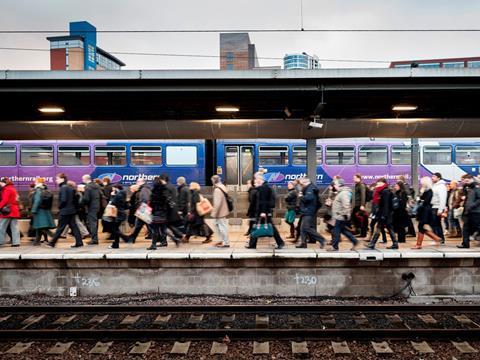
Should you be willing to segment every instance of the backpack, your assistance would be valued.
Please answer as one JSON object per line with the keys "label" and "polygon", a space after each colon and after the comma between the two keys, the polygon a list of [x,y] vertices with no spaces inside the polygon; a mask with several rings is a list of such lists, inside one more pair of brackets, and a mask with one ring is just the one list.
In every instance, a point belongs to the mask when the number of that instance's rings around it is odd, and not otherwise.
{"label": "backpack", "polygon": [[51,209],[53,204],[53,193],[47,189],[43,189],[41,192],[41,198],[39,206],[39,208],[44,209]]}
{"label": "backpack", "polygon": [[373,200],[373,190],[368,187],[365,184],[364,186],[366,187],[365,194],[365,202],[369,202]]}
{"label": "backpack", "polygon": [[221,190],[224,195],[227,205],[228,211],[231,212],[233,211],[234,207],[233,201],[229,195],[224,191],[221,188],[217,187],[220,191]]}

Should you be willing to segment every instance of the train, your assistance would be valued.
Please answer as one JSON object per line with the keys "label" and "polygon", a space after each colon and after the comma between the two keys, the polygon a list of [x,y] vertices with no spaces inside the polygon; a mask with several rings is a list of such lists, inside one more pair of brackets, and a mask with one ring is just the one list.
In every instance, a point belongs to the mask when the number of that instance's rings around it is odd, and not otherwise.
{"label": "train", "polygon": [[[8,176],[20,190],[27,190],[36,177],[43,177],[50,188],[56,188],[55,177],[56,173],[65,173],[73,181],[80,182],[82,175],[88,174],[95,178],[105,178],[128,185],[135,183],[138,178],[144,178],[149,182],[164,172],[173,179],[183,175],[189,182],[194,181],[207,186],[212,174],[220,175],[228,186],[243,188],[256,171],[264,168],[266,180],[273,185],[284,188],[288,182],[306,176],[306,145],[304,140],[239,139],[235,140],[135,140],[123,141],[117,140],[79,141],[67,140],[45,141],[0,141],[0,176]],[[382,176],[392,183],[401,175],[410,181],[410,139],[321,139],[317,140],[317,186],[327,186],[335,175],[339,175],[351,185],[354,173],[361,173],[365,183],[371,183]],[[419,139],[420,159],[419,175],[424,176],[439,171],[446,180],[458,179],[464,174],[478,175],[480,167],[480,138],[449,140]]]}

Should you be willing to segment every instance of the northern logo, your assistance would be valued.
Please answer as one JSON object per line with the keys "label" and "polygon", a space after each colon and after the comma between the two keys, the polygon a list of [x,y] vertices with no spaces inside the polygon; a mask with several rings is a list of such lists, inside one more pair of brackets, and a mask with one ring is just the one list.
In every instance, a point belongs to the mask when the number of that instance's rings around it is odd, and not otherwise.
{"label": "northern logo", "polygon": [[116,173],[105,173],[98,176],[99,179],[108,178],[109,178],[111,183],[116,183],[122,181],[122,176]]}

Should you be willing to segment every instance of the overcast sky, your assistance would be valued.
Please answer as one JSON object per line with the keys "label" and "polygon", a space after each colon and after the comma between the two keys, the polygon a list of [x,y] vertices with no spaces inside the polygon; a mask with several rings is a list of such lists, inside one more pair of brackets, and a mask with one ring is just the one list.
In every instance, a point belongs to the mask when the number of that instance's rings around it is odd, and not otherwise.
{"label": "overcast sky", "polygon": [[[300,0],[88,0],[76,1],[54,0],[1,0],[0,29],[5,30],[68,30],[68,21],[88,20],[100,30],[139,29],[201,29],[300,28]],[[400,60],[406,59],[479,56],[480,33],[395,33],[286,33],[254,33],[249,35],[257,50],[257,56],[282,58],[288,52],[305,52],[315,54],[324,59]],[[304,28],[480,28],[480,1],[460,0],[303,0],[304,18]],[[97,34],[97,45],[108,51],[219,55],[219,34],[204,34]],[[126,69],[219,69],[219,59],[212,59],[118,55],[127,64]],[[49,52],[0,51],[0,69],[49,69]],[[0,35],[0,47],[43,48],[48,50],[49,44],[45,34],[25,35]],[[322,62],[322,67],[385,67],[387,64],[375,64]],[[261,66],[281,65],[283,61],[259,59]]]}

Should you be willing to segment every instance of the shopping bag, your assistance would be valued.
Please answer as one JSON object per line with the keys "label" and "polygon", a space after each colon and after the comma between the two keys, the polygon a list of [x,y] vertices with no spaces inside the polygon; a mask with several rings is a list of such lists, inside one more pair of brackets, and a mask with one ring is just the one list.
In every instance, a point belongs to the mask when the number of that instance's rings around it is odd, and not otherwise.
{"label": "shopping bag", "polygon": [[104,211],[104,213],[102,219],[108,222],[110,222],[114,221],[117,216],[118,212],[118,210],[116,206],[109,203],[106,207]]}
{"label": "shopping bag", "polygon": [[464,207],[460,207],[458,208],[454,208],[453,211],[453,217],[456,219],[461,219],[464,211]]}
{"label": "shopping bag", "polygon": [[142,203],[137,209],[135,213],[135,217],[148,224],[152,224],[152,208],[147,204],[146,203]]}
{"label": "shopping bag", "polygon": [[196,205],[196,210],[198,214],[198,215],[203,216],[209,213],[213,210],[213,206],[212,205],[208,199],[202,196],[200,196],[200,200]]}

